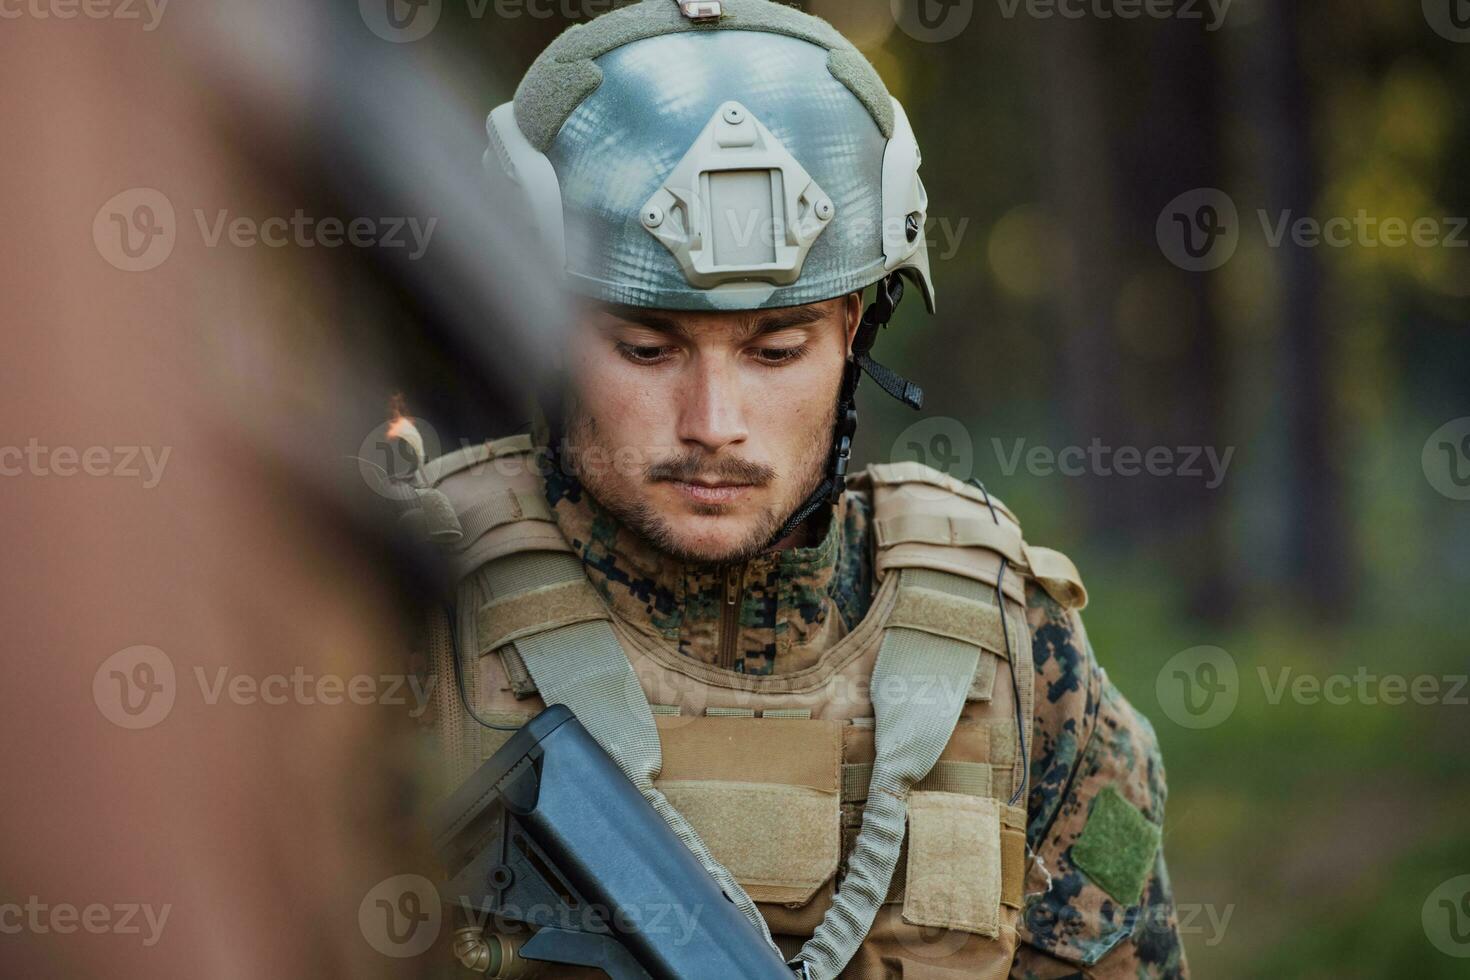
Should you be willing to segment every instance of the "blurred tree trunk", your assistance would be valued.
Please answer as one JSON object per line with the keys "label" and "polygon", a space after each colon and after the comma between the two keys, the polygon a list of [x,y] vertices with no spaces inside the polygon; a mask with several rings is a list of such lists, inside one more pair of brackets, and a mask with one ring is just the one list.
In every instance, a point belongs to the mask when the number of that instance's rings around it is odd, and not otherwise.
{"label": "blurred tree trunk", "polygon": [[[1124,434],[1115,393],[1121,369],[1116,340],[1115,306],[1120,275],[1118,221],[1112,206],[1114,198],[1112,155],[1107,139],[1109,102],[1097,23],[1089,18],[1075,23],[1047,24],[1042,32],[1048,153],[1047,191],[1065,246],[1056,258],[1058,316],[1061,323],[1061,415],[1067,427],[1066,439],[1083,445],[1095,436],[1114,446]],[[1139,519],[1129,494],[1107,494],[1107,484],[1089,480],[1082,505],[1090,530],[1128,530]]]}
{"label": "blurred tree trunk", "polygon": [[[1169,21],[1147,30],[1136,23],[1110,24],[1088,18],[1045,31],[1050,152],[1049,194],[1069,248],[1059,274],[1064,413],[1071,436],[1083,445],[1095,437],[1113,448],[1207,446],[1224,453],[1225,379],[1222,330],[1211,301],[1212,277],[1173,269],[1155,244],[1154,223],[1166,201],[1189,188],[1221,186],[1220,115],[1216,94],[1214,38],[1196,21]],[[1228,616],[1233,596],[1224,546],[1225,492],[1193,477],[1095,477],[1086,484],[1084,508],[1093,532],[1117,534],[1152,549],[1171,539],[1188,543],[1164,558],[1171,576],[1186,581],[1192,612],[1213,618]],[[1165,307],[1148,329],[1162,338],[1161,351],[1143,353],[1119,334],[1119,305],[1127,282],[1137,275],[1151,294],[1158,293],[1161,275],[1177,305]]]}
{"label": "blurred tree trunk", "polygon": [[[1199,21],[1172,19],[1162,21],[1144,58],[1150,84],[1139,127],[1126,145],[1136,154],[1127,171],[1134,181],[1124,192],[1137,221],[1138,235],[1154,245],[1153,227],[1162,208],[1176,195],[1195,188],[1222,188],[1227,182],[1221,136],[1224,125],[1220,103],[1218,35],[1204,30]],[[1141,378],[1137,389],[1151,395],[1140,407],[1139,426],[1146,436],[1142,445],[1199,446],[1222,457],[1226,451],[1228,391],[1223,327],[1214,301],[1220,274],[1188,272],[1167,267],[1173,283],[1166,294],[1178,303],[1166,329],[1178,332],[1167,360]],[[1191,613],[1218,621],[1229,616],[1235,601],[1226,546],[1228,483],[1211,489],[1208,477],[1178,476],[1145,480],[1147,507],[1175,532],[1170,539],[1187,543],[1170,559],[1188,586]],[[1147,258],[1156,264],[1164,258],[1155,247]]]}
{"label": "blurred tree trunk", "polygon": [[[1342,610],[1351,585],[1351,547],[1334,435],[1329,340],[1321,302],[1322,276],[1318,250],[1295,247],[1288,242],[1271,254],[1278,272],[1279,379],[1286,440],[1281,485],[1286,574],[1298,593],[1323,617]],[[1287,208],[1297,215],[1313,212],[1320,188],[1312,143],[1310,98],[1303,69],[1299,5],[1293,0],[1270,0],[1250,47],[1248,76],[1260,80],[1251,90],[1251,110],[1262,138],[1261,170],[1270,214],[1276,220]]]}

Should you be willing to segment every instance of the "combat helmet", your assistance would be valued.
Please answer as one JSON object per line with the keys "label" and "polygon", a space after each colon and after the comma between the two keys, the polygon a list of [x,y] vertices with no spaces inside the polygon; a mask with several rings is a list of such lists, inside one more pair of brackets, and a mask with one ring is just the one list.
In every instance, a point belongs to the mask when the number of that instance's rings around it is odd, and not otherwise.
{"label": "combat helmet", "polygon": [[609,303],[668,310],[752,310],[818,303],[878,284],[877,296],[863,318],[841,389],[828,474],[820,488],[788,521],[783,534],[842,493],[856,423],[855,394],[861,371],[915,409],[922,404],[922,390],[873,361],[868,352],[902,296],[905,277],[917,285],[930,312],[935,307],[926,242],[927,195],[919,175],[920,151],[905,113],[866,58],[824,20],[767,0],[640,0],[568,29],[536,59],[511,101],[489,114],[486,165],[493,177],[509,176],[569,290]]}

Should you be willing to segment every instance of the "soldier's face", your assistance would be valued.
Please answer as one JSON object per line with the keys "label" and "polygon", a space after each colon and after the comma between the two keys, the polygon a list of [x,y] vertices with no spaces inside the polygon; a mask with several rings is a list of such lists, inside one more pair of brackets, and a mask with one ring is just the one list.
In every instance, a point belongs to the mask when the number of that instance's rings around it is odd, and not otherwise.
{"label": "soldier's face", "polygon": [[585,487],[623,523],[672,556],[687,561],[720,562],[742,560],[758,553],[820,482],[827,467],[842,369],[861,314],[861,296],[855,294],[817,304],[769,311],[710,313],[655,311],[613,306],[594,307],[583,317],[569,353],[573,394],[568,427],[568,454]]}

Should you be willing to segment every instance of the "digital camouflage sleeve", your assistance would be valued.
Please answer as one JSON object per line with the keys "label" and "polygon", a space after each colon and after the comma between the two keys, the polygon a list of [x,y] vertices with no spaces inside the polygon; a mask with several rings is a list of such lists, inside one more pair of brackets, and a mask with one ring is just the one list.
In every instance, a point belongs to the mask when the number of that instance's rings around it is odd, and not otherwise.
{"label": "digital camouflage sleeve", "polygon": [[1038,587],[1027,594],[1036,670],[1036,702],[1028,843],[1037,860],[1026,883],[1027,898],[1020,925],[1022,943],[1011,974],[1013,980],[1056,980],[1074,978],[1146,980],[1187,977],[1188,973],[1161,842],[1167,789],[1157,738],[1149,722],[1123,698],[1097,662],[1078,614],[1061,606]]}

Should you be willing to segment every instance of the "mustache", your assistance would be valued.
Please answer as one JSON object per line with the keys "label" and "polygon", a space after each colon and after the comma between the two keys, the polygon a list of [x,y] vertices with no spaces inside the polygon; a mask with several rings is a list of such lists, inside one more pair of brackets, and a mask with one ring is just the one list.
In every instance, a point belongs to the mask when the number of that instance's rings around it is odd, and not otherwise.
{"label": "mustache", "polygon": [[773,467],[734,457],[714,457],[696,451],[650,465],[646,470],[646,477],[651,482],[674,481],[690,483],[701,482],[763,486],[773,481],[777,474]]}

